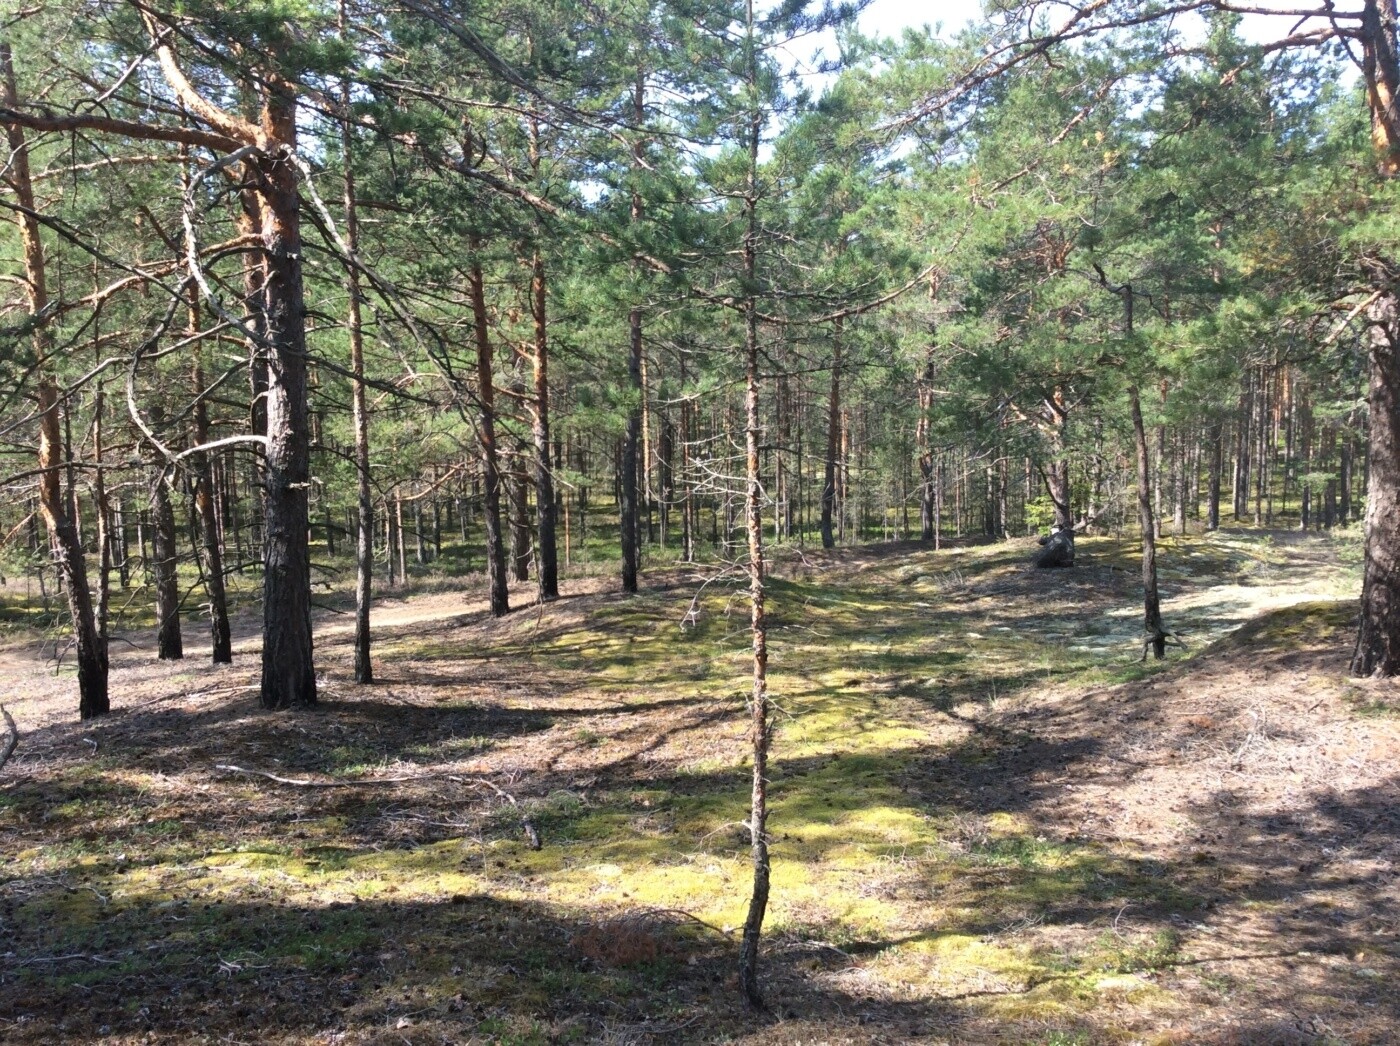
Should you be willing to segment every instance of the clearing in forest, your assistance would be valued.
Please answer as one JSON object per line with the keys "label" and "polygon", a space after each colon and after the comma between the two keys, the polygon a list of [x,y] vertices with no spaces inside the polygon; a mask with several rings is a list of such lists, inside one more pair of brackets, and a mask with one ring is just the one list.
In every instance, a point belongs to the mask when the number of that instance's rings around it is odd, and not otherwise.
{"label": "clearing in forest", "polygon": [[774,893],[763,957],[770,1014],[746,1014],[734,985],[735,936],[748,894],[746,737],[747,609],[739,590],[699,583],[684,569],[656,575],[637,598],[574,581],[559,603],[494,620],[464,596],[442,593],[404,601],[378,617],[377,685],[354,687],[345,619],[326,616],[317,633],[325,704],[312,713],[268,714],[256,708],[254,641],[244,640],[231,668],[154,662],[146,635],[113,649],[113,715],[77,725],[71,676],[47,672],[29,640],[5,649],[3,688],[25,734],[0,783],[0,1037],[7,1042],[633,1042],[1378,1043],[1396,1027],[1400,721],[1396,685],[1345,679],[1356,582],[1355,547],[1345,539],[1239,531],[1163,542],[1164,616],[1191,647],[1163,665],[1138,665],[1139,587],[1132,547],[1086,537],[1075,570],[1030,571],[1026,542],[935,551],[916,545],[872,547],[780,561],[772,588],[772,689],[782,712],[772,776]]}

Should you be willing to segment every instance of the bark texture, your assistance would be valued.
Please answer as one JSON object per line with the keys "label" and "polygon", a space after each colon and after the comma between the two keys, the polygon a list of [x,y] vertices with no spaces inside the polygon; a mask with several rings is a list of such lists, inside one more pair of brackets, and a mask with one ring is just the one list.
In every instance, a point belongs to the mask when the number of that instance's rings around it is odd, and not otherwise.
{"label": "bark texture", "polygon": [[1370,439],[1368,492],[1365,519],[1365,558],[1361,604],[1361,618],[1350,667],[1351,675],[1361,677],[1400,675],[1400,345],[1400,298],[1393,289],[1371,306],[1368,330],[1370,375],[1368,396]]}

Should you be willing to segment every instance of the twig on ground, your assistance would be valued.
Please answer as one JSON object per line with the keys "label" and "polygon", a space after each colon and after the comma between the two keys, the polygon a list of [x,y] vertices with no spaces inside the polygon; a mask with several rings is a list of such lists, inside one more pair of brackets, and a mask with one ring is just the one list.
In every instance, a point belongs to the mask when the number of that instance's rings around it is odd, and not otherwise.
{"label": "twig on ground", "polygon": [[104,958],[100,956],[81,953],[75,953],[67,955],[42,957],[33,957],[19,960],[15,965],[24,966],[80,960],[104,964],[117,964],[118,960]]}
{"label": "twig on ground", "polygon": [[483,778],[473,778],[469,779],[448,775],[449,779],[462,783],[477,786],[483,786],[493,790],[501,797],[506,799],[520,814],[522,829],[532,850],[542,850],[542,840],[538,829],[532,821],[528,814],[523,811],[515,797],[501,788],[493,782]]}

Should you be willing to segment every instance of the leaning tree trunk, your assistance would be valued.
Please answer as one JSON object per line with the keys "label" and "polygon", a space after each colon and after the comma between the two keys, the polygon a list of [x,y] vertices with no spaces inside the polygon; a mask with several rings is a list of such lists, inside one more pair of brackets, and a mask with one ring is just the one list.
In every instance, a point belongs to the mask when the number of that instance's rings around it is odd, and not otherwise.
{"label": "leaning tree trunk", "polygon": [[1359,628],[1350,668],[1353,677],[1385,677],[1400,674],[1400,524],[1400,393],[1400,299],[1392,288],[1372,305],[1369,317],[1369,461],[1365,521],[1365,559]]}
{"label": "leaning tree trunk", "polygon": [[86,565],[76,528],[65,511],[61,480],[61,427],[59,423],[57,390],[51,377],[41,373],[37,393],[40,422],[39,455],[39,507],[51,539],[57,573],[65,588],[73,621],[80,696],[80,719],[88,719],[110,711],[107,689],[108,666],[107,651],[98,632],[86,574]]}
{"label": "leaning tree trunk", "polygon": [[[308,541],[309,443],[304,293],[296,170],[280,152],[261,151],[256,164],[263,184],[262,239],[267,272],[263,297],[268,346],[266,407],[267,427],[264,504],[264,615],[261,699],[264,708],[277,709],[312,706],[317,702],[310,606],[310,565]],[[294,149],[296,139],[296,108],[293,98],[275,86],[269,88],[264,120],[276,140]]]}
{"label": "leaning tree trunk", "polygon": [[469,278],[477,351],[478,397],[482,413],[478,429],[483,468],[483,520],[485,535],[490,608],[493,616],[501,617],[509,612],[508,580],[501,520],[501,477],[495,428],[493,360],[484,290],[484,279],[479,259],[480,239],[473,235],[470,245],[474,255]]}
{"label": "leaning tree trunk", "polygon": [[[61,478],[63,462],[58,389],[48,369],[53,348],[45,314],[48,305],[45,258],[35,208],[25,134],[16,123],[5,126],[9,154],[9,169],[6,178],[24,211],[16,215],[25,267],[25,285],[29,315],[37,321],[33,339],[37,371],[39,509],[49,535],[57,572],[64,585],[73,623],[79,687],[79,713],[84,720],[109,712],[107,649],[98,631],[86,575],[86,565],[76,525],[65,509]],[[7,107],[17,105],[17,87],[9,43],[0,42],[0,98]]]}

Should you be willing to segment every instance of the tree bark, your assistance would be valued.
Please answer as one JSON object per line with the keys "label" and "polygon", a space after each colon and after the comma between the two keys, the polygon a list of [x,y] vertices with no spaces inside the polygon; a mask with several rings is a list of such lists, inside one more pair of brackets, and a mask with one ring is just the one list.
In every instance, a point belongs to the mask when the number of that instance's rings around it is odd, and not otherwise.
{"label": "tree bark", "polygon": [[837,488],[842,426],[841,393],[842,339],[843,321],[839,318],[835,322],[832,338],[832,353],[824,479],[821,500],[820,530],[823,547],[829,549],[834,548],[836,543],[833,527],[837,504]]}
{"label": "tree bark", "polygon": [[641,400],[642,394],[641,364],[643,349],[642,314],[639,307],[633,307],[629,313],[629,345],[628,378],[629,388],[637,398],[628,415],[618,476],[620,483],[620,519],[623,591],[637,593],[640,568],[640,521],[638,481],[642,415]]}
{"label": "tree bark", "polygon": [[1360,624],[1350,665],[1351,675],[1358,677],[1386,677],[1400,674],[1400,527],[1396,526],[1400,516],[1400,297],[1392,288],[1371,307],[1369,318],[1369,461],[1365,521],[1365,553]]}
{"label": "tree bark", "polygon": [[264,132],[279,148],[261,150],[255,164],[262,188],[262,236],[266,273],[263,297],[268,342],[266,411],[267,425],[264,504],[264,612],[261,700],[264,709],[283,709],[314,706],[317,700],[310,607],[310,565],[308,539],[309,439],[302,249],[296,170],[281,151],[296,149],[296,107],[294,97],[280,85],[268,85],[263,117]]}
{"label": "tree bark", "polygon": [[1166,635],[1162,623],[1155,555],[1155,533],[1153,512],[1151,463],[1137,386],[1131,384],[1128,389],[1136,445],[1139,513],[1142,541],[1142,576],[1144,597],[1144,632],[1150,643],[1154,658],[1161,659],[1165,655]]}
{"label": "tree bark", "polygon": [[[762,525],[762,492],[759,449],[760,443],[758,327],[756,302],[758,153],[762,122],[757,110],[750,117],[748,180],[745,204],[747,223],[744,243],[745,327],[745,431],[746,465],[745,501],[751,610],[752,686],[750,701],[752,755],[751,800],[749,819],[753,880],[751,896],[742,936],[739,975],[741,990],[751,1007],[763,1005],[758,980],[759,943],[770,892],[770,867],[767,830],[767,770],[771,733],[767,672],[765,572]],[[756,72],[753,32],[754,0],[747,0],[748,34],[746,45],[751,89]]]}
{"label": "tree bark", "polygon": [[1218,530],[1220,523],[1220,508],[1223,467],[1223,422],[1218,420],[1213,423],[1210,432],[1211,451],[1207,519],[1207,530]]}
{"label": "tree bark", "polygon": [[180,594],[177,574],[178,556],[175,521],[170,497],[169,482],[170,474],[158,465],[151,486],[152,544],[158,655],[159,660],[179,660],[184,658],[180,614]]}
{"label": "tree bark", "polygon": [[531,556],[531,536],[529,520],[527,481],[523,466],[526,450],[522,443],[516,442],[513,455],[516,467],[507,474],[507,489],[509,505],[512,568],[514,579],[521,582],[528,581]]}
{"label": "tree bark", "polygon": [[[926,351],[924,365],[917,391],[918,416],[915,431],[915,441],[920,481],[920,510],[921,540],[928,541],[934,538],[935,525],[934,494],[934,456],[930,438],[931,417],[935,368],[936,327],[931,319],[929,327],[929,343]],[[934,284],[930,283],[930,297],[931,303],[935,296]]]}
{"label": "tree bark", "polygon": [[[363,298],[358,269],[353,265],[346,265],[347,319],[349,337],[357,510],[356,529],[356,593],[354,656],[354,679],[359,684],[373,683],[371,625],[371,612],[373,577],[373,496],[370,472],[369,417],[366,393],[362,309]],[[343,176],[343,196],[346,247],[353,258],[359,254],[359,240],[357,193],[353,166],[354,142],[348,117],[341,125]],[[347,79],[341,86],[341,102],[348,113],[350,103],[350,85]],[[339,11],[341,36],[346,34],[345,0],[341,0]]]}
{"label": "tree bark", "polygon": [[[38,419],[39,510],[48,532],[56,569],[64,585],[73,623],[79,687],[79,715],[84,720],[109,712],[107,649],[98,631],[86,575],[86,565],[76,526],[65,509],[61,478],[63,463],[58,389],[48,369],[53,348],[44,313],[48,305],[45,258],[38,223],[29,213],[16,216],[24,260],[28,313],[37,323],[33,338],[36,364],[36,404]],[[6,177],[22,207],[35,211],[26,138],[18,124],[6,124],[10,168]],[[19,98],[9,43],[0,42],[0,87],[6,107],[14,107]]]}
{"label": "tree bark", "polygon": [[474,253],[469,278],[477,351],[478,396],[482,413],[478,427],[483,473],[483,509],[490,608],[493,615],[499,617],[509,613],[508,581],[500,512],[501,480],[495,430],[493,357],[484,292],[484,279],[479,258],[480,238],[473,234],[470,245]]}
{"label": "tree bark", "polygon": [[544,262],[541,254],[537,248],[532,257],[532,308],[534,327],[532,439],[534,444],[534,483],[536,490],[536,567],[540,600],[547,601],[558,598],[557,501],[550,459],[550,441],[548,365],[547,292]]}
{"label": "tree bark", "polygon": [[[194,500],[199,521],[204,585],[209,602],[212,657],[213,664],[231,663],[232,657],[222,550],[220,545],[218,520],[213,493],[213,481],[210,454],[206,451],[193,455]],[[207,404],[205,395],[202,346],[196,345],[193,367],[193,382],[196,399],[192,415],[193,436],[196,446],[209,442],[209,425]],[[197,331],[200,325],[197,309],[191,305],[191,332]]]}
{"label": "tree bark", "polygon": [[94,475],[94,497],[96,508],[99,562],[95,614],[95,624],[100,646],[106,650],[108,643],[110,577],[113,560],[112,509],[106,488],[104,460],[103,431],[105,395],[99,384],[94,399],[94,414],[93,427],[95,470]]}
{"label": "tree bark", "polygon": [[[638,482],[641,434],[645,394],[642,375],[644,345],[641,307],[633,306],[629,311],[628,387],[636,398],[629,410],[618,473],[618,493],[622,582],[624,592],[637,593],[640,569],[640,514]],[[633,121],[640,128],[645,120],[646,71],[638,68],[633,89]],[[631,197],[630,221],[635,225],[641,222],[644,205],[640,192],[634,188]],[[634,165],[638,170],[642,167],[644,142],[637,139],[632,146]]]}

